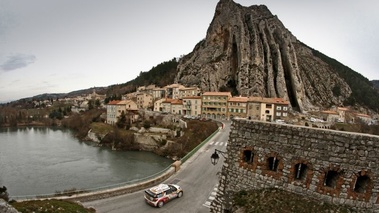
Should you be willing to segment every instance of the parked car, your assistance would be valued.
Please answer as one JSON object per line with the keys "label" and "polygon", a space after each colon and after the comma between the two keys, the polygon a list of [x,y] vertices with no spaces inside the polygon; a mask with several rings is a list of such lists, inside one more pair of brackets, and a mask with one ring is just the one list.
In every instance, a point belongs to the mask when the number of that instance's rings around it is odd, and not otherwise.
{"label": "parked car", "polygon": [[153,187],[149,189],[145,190],[144,197],[145,201],[150,205],[154,206],[155,207],[161,207],[166,203],[174,199],[175,198],[179,198],[183,196],[183,191],[181,187],[175,184],[160,184],[158,185]]}

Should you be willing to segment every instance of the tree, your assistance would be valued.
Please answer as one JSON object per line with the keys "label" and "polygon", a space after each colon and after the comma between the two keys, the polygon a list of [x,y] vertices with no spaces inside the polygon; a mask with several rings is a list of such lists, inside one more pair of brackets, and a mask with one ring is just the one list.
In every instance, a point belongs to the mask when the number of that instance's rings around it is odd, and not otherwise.
{"label": "tree", "polygon": [[88,110],[94,109],[94,105],[93,100],[89,100],[88,103]]}
{"label": "tree", "polygon": [[122,111],[120,116],[119,117],[117,122],[116,123],[117,127],[122,128],[124,128],[126,125],[126,121],[127,121],[125,116],[125,112],[123,111]]}
{"label": "tree", "polygon": [[7,191],[7,189],[4,185],[3,187],[0,187],[0,198],[6,201],[7,203],[9,200],[9,195]]}

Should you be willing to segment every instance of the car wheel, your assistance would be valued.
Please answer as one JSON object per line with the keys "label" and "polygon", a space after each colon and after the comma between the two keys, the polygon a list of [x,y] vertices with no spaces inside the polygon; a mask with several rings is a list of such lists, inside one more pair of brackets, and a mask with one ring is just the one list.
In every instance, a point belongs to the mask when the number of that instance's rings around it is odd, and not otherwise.
{"label": "car wheel", "polygon": [[159,201],[157,207],[161,208],[162,206],[163,208],[164,202],[163,201]]}
{"label": "car wheel", "polygon": [[183,196],[183,192],[181,190],[178,194],[178,198],[179,198]]}

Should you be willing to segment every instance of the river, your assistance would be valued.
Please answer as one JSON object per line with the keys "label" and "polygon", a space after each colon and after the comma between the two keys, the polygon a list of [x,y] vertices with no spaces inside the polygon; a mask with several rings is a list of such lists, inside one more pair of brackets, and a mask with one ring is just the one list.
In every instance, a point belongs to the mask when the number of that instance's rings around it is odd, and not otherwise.
{"label": "river", "polygon": [[107,148],[97,147],[90,143],[82,142],[75,138],[70,130],[57,128],[35,127],[24,127],[22,128],[0,128],[0,186],[6,186],[10,197],[26,197],[30,195],[46,195],[73,189],[82,190],[93,190],[104,187],[108,188],[118,184],[147,177],[156,174],[169,166],[173,161],[149,152],[128,151],[124,152],[118,151],[113,151]]}

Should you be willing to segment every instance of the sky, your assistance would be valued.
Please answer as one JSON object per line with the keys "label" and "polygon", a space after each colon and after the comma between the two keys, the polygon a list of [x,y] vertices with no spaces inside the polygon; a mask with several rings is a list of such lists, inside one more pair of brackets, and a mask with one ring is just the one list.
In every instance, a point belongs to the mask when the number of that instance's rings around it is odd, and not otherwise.
{"label": "sky", "polygon": [[[77,90],[124,83],[137,77],[141,71],[148,71],[153,67],[165,61],[190,53],[198,42],[205,38],[207,29],[212,20],[218,0],[163,0],[159,1],[147,0],[31,0],[0,0],[0,103],[7,102],[45,93],[66,93]],[[309,46],[337,60],[371,80],[379,80],[379,23],[379,0],[300,0],[233,0],[244,6],[265,4],[273,14],[277,16],[296,38]]]}

